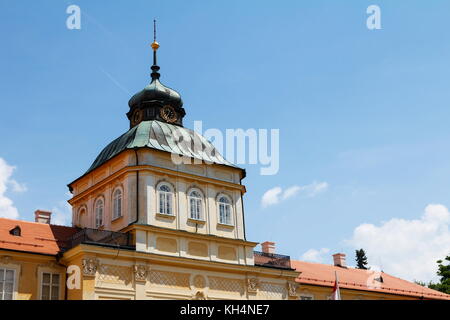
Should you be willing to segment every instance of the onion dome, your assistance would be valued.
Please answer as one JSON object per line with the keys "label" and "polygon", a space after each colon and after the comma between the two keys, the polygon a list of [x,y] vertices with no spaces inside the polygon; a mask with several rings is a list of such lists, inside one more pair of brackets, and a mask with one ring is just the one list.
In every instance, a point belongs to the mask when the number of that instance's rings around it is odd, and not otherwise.
{"label": "onion dome", "polygon": [[182,126],[182,120],[186,113],[183,107],[183,102],[179,93],[171,88],[167,87],[160,82],[160,68],[157,64],[157,51],[160,47],[159,43],[156,40],[156,25],[154,41],[151,45],[153,52],[153,64],[151,68],[151,83],[142,90],[134,95],[129,101],[130,110],[127,114],[127,116],[130,121],[130,128],[138,125],[141,121],[156,120],[176,125]]}

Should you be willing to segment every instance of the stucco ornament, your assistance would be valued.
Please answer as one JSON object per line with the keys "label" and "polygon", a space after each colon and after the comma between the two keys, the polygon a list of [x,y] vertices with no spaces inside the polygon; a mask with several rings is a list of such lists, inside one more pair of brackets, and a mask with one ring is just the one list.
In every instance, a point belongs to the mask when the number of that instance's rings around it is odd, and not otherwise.
{"label": "stucco ornament", "polygon": [[1,256],[0,259],[0,263],[4,264],[8,264],[12,261],[12,257],[10,256]]}
{"label": "stucco ornament", "polygon": [[207,299],[203,291],[198,291],[193,295],[192,300],[207,300]]}
{"label": "stucco ornament", "polygon": [[259,286],[259,280],[256,278],[248,278],[247,281],[247,288],[248,292],[257,292],[257,290]]}
{"label": "stucco ornament", "polygon": [[292,282],[289,282],[287,283],[288,291],[289,296],[294,297],[292,296],[297,296],[297,291],[298,285],[296,283]]}
{"label": "stucco ornament", "polygon": [[98,264],[99,264],[97,259],[93,258],[87,258],[82,260],[82,263],[83,275],[88,276],[95,276],[97,270]]}
{"label": "stucco ornament", "polygon": [[134,265],[134,270],[135,280],[138,281],[146,281],[148,270],[146,265]]}
{"label": "stucco ornament", "polygon": [[205,288],[206,284],[205,283],[205,278],[201,275],[196,275],[193,280],[193,283],[195,287],[201,289]]}

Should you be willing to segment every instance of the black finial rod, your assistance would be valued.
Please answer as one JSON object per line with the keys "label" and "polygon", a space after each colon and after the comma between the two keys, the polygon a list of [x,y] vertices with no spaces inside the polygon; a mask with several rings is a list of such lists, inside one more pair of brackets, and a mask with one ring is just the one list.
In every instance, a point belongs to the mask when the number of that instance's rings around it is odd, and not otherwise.
{"label": "black finial rod", "polygon": [[156,19],[154,19],[154,40],[151,46],[153,50],[153,64],[151,68],[152,70],[151,76],[153,80],[158,79],[159,79],[160,75],[158,72],[160,69],[160,68],[157,64],[157,50],[158,50],[160,46],[159,44],[156,40]]}

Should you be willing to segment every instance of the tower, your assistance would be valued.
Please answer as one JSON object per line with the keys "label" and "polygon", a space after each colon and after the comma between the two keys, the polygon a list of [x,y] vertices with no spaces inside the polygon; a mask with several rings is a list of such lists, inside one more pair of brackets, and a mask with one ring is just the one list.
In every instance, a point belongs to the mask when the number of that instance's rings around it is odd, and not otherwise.
{"label": "tower", "polygon": [[153,61],[150,84],[130,98],[127,116],[130,122],[130,129],[103,149],[85,174],[68,185],[74,197],[69,201],[73,208],[73,225],[77,227],[133,233],[136,243],[136,250],[154,253],[189,257],[240,264],[253,264],[253,248],[256,243],[246,241],[242,198],[246,189],[240,182],[245,176],[245,171],[224,159],[211,143],[193,130],[183,127],[183,118],[186,114],[180,94],[160,83],[160,68],[157,64],[157,52],[160,47],[155,37],[151,45],[153,52]]}
{"label": "tower", "polygon": [[81,228],[72,249],[66,252],[62,261],[67,265],[78,264],[82,270],[83,289],[69,291],[69,297],[77,299],[241,299],[296,299],[295,279],[299,274],[290,267],[290,257],[269,253],[253,252],[257,242],[246,241],[243,205],[243,196],[246,191],[241,182],[246,171],[225,160],[209,141],[194,131],[183,126],[185,112],[180,94],[161,83],[157,55],[159,47],[155,37],[152,44],[153,62],[150,84],[130,99],[128,117],[130,129],[105,147],[100,153],[86,173],[68,185],[73,197],[69,201],[73,209],[73,225]]}

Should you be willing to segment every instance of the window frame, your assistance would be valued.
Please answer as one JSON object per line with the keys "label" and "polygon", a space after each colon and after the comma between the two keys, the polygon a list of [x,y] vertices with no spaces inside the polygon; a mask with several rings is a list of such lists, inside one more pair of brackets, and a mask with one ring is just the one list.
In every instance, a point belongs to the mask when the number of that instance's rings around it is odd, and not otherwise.
{"label": "window frame", "polygon": [[[187,194],[187,198],[188,206],[187,204],[188,210],[188,219],[198,221],[205,221],[206,214],[205,213],[205,198],[203,193],[200,189],[196,188],[192,188],[188,190]],[[198,218],[192,216],[192,207],[191,200],[198,201],[200,201],[200,208],[198,211]],[[191,196],[192,192],[193,194],[194,192],[199,194],[199,197],[195,197]],[[196,206],[198,207],[199,204],[197,202]]]}
{"label": "window frame", "polygon": [[[20,276],[20,268],[16,266],[6,265],[0,264],[0,269],[3,270],[4,274],[4,280],[6,277],[6,271],[13,271],[13,283],[12,281],[13,286],[11,294],[12,295],[11,300],[17,300],[18,277],[19,274]],[[0,290],[0,301],[7,301],[5,300],[4,299],[4,286],[1,292]],[[3,281],[3,284],[7,282]]]}
{"label": "window frame", "polygon": [[[94,225],[96,229],[98,229],[104,226],[105,220],[105,202],[103,197],[97,197],[94,203]],[[97,204],[101,201],[102,203],[102,210],[101,219],[101,223],[99,226],[97,223],[98,219],[97,218],[98,211],[97,213]]]}
{"label": "window frame", "polygon": [[45,301],[57,301],[51,299],[52,295],[52,290],[54,286],[53,283],[52,278],[53,280],[53,275],[57,275],[59,276],[58,287],[58,296],[57,300],[63,300],[63,285],[65,282],[64,275],[61,271],[54,270],[47,268],[43,268],[39,270],[38,283],[38,298],[39,300],[43,300],[43,287],[44,283],[43,282],[44,274],[50,274],[49,293],[49,297],[50,299]]}
{"label": "window frame", "polygon": [[[112,195],[112,210],[111,221],[114,221],[123,217],[123,199],[124,199],[123,195],[124,193],[122,188],[121,187],[117,187],[113,190]],[[120,211],[118,216],[116,216],[116,195],[115,197],[116,192],[120,192]]]}
{"label": "window frame", "polygon": [[[175,189],[172,184],[169,183],[165,181],[161,181],[163,182],[158,183],[156,188],[157,194],[156,200],[157,202],[157,213],[164,216],[174,217],[175,215]],[[165,207],[167,207],[168,202],[170,205],[170,210],[166,210],[170,212],[171,213],[164,212],[164,210],[161,210],[161,196],[164,195],[165,197],[163,203],[166,203]],[[163,186],[167,186],[170,191],[166,191],[160,190]],[[167,201],[167,196],[170,196],[170,202]]]}
{"label": "window frame", "polygon": [[[221,225],[228,226],[234,226],[234,217],[233,219],[234,211],[232,198],[228,195],[223,193],[220,193],[217,197],[216,199],[217,207],[218,223]],[[229,222],[227,221],[222,221],[221,218],[221,205],[225,205],[229,207]],[[228,199],[228,203],[219,201],[223,198]]]}

